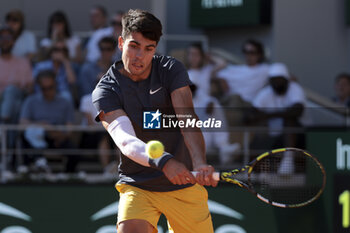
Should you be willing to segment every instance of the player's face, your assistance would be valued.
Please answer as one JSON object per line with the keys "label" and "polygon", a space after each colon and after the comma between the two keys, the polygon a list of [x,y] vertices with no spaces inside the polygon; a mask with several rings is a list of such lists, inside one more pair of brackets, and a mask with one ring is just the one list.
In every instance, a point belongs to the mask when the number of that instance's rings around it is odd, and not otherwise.
{"label": "player's face", "polygon": [[151,71],[152,65],[152,59],[155,53],[157,44],[156,41],[150,40],[146,38],[140,33],[134,32],[125,38],[119,37],[119,47],[122,52],[122,59],[124,66],[124,70],[129,78],[135,81],[145,80],[149,75]]}

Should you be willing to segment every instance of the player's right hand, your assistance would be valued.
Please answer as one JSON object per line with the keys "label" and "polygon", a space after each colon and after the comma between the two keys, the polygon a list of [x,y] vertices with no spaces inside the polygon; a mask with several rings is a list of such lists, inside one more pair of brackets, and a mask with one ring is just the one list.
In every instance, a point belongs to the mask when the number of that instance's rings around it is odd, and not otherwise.
{"label": "player's right hand", "polygon": [[196,175],[195,175],[197,183],[201,185],[210,186],[216,187],[218,183],[219,182],[213,179],[213,174],[215,171],[213,167],[210,165],[204,164],[194,168],[194,170],[196,173]]}
{"label": "player's right hand", "polygon": [[195,178],[192,174],[185,166],[185,165],[179,162],[174,159],[171,159],[167,161],[162,170],[163,172],[170,182],[176,185],[181,185],[191,183],[191,184],[195,184],[196,183],[196,179]]}

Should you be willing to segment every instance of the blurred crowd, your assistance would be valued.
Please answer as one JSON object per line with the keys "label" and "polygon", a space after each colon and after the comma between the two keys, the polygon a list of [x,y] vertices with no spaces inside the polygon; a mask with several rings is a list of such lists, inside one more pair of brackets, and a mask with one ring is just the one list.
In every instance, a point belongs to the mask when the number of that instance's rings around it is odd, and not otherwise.
{"label": "blurred crowd", "polygon": [[[116,157],[105,152],[114,147],[107,133],[103,131],[83,133],[78,141],[72,139],[74,134],[66,131],[52,130],[45,130],[43,126],[52,125],[70,125],[74,124],[97,125],[94,121],[96,111],[91,102],[91,93],[96,84],[116,59],[122,57],[116,39],[121,33],[121,19],[123,12],[119,12],[109,15],[103,6],[94,6],[89,13],[91,29],[88,37],[82,39],[72,31],[67,15],[61,11],[53,12],[47,21],[46,37],[40,39],[25,27],[25,15],[19,10],[13,10],[7,13],[0,29],[0,120],[2,124],[20,124],[28,126],[23,133],[9,138],[9,145],[20,138],[21,147],[38,149],[53,148],[67,149],[82,148],[98,149],[99,159],[106,174],[115,165]],[[283,127],[300,127],[306,101],[305,93],[295,77],[290,72],[286,64],[269,62],[266,58],[263,43],[253,39],[247,39],[242,46],[243,63],[235,64],[217,54],[203,50],[201,43],[193,43],[186,48],[185,64],[192,82],[193,100],[199,118],[205,119],[212,117],[225,120],[224,127],[264,126],[268,128],[268,134],[256,134],[250,140],[252,148],[261,146],[266,149],[287,146],[302,147],[303,139],[295,134],[281,134]],[[219,132],[203,132],[208,152],[219,153],[219,163],[224,164],[232,163],[241,151],[243,140],[241,132],[231,132],[227,129]],[[50,172],[50,168],[41,150],[37,152],[25,154],[21,162],[14,161],[14,169],[26,173],[32,169]],[[335,93],[334,102],[344,106],[350,107],[350,74],[342,73],[335,78]],[[73,153],[63,157],[65,172],[76,172],[77,166],[83,156]]]}
{"label": "blurred crowd", "polygon": [[0,31],[0,120],[2,124],[20,124],[26,126],[26,130],[21,134],[9,135],[8,142],[12,147],[16,141],[20,140],[20,146],[25,149],[38,149],[31,153],[25,153],[21,161],[13,161],[15,169],[24,173],[33,170],[48,172],[51,170],[41,149],[49,148],[58,149],[67,149],[68,155],[63,158],[65,172],[76,172],[78,161],[84,157],[73,153],[75,148],[98,149],[99,158],[105,172],[115,168],[116,156],[111,156],[108,150],[114,148],[107,134],[102,131],[82,133],[77,141],[73,132],[54,130],[45,130],[45,126],[81,124],[86,125],[97,125],[93,120],[97,112],[91,102],[91,94],[96,84],[113,63],[121,56],[116,39],[121,33],[121,19],[123,12],[117,12],[109,17],[104,6],[94,6],[90,12],[91,33],[89,37],[81,38],[72,32],[69,21],[65,13],[61,11],[53,12],[48,19],[46,36],[40,39],[31,32],[25,28],[25,15],[19,10],[13,10],[7,13]]}

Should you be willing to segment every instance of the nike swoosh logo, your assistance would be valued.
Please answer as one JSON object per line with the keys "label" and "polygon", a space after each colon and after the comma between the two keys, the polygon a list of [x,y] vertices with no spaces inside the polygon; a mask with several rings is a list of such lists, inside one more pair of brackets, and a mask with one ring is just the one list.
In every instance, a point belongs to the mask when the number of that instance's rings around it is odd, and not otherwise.
{"label": "nike swoosh logo", "polygon": [[163,88],[161,87],[159,87],[159,88],[153,91],[150,89],[150,94],[152,95],[156,93],[157,92]]}
{"label": "nike swoosh logo", "polygon": [[165,67],[169,64],[170,60],[170,59],[162,66]]}

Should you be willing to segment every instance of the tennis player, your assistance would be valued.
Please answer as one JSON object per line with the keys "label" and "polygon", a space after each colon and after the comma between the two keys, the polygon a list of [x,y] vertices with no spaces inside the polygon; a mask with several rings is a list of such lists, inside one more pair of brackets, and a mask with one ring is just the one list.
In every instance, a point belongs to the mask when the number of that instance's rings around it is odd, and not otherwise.
{"label": "tennis player", "polygon": [[[207,193],[203,185],[216,186],[217,182],[212,179],[213,167],[206,163],[204,141],[200,130],[196,131],[176,128],[170,132],[164,129],[152,130],[143,129],[143,115],[145,108],[150,108],[171,114],[194,114],[189,78],[186,70],[180,62],[171,57],[155,55],[157,45],[162,34],[162,26],[160,21],[151,13],[141,10],[130,10],[122,17],[122,35],[118,38],[119,48],[122,52],[122,59],[114,63],[97,85],[93,93],[93,102],[98,112],[96,120],[101,121],[122,153],[119,171],[120,178],[116,186],[120,194],[117,229],[121,233],[157,232],[157,223],[161,214],[165,215],[168,221],[169,231],[178,233],[213,232],[211,217],[207,205]],[[160,158],[150,159],[145,152],[145,142],[150,140],[159,140],[164,144],[166,151]],[[191,174],[191,170],[198,171],[195,177]]]}

